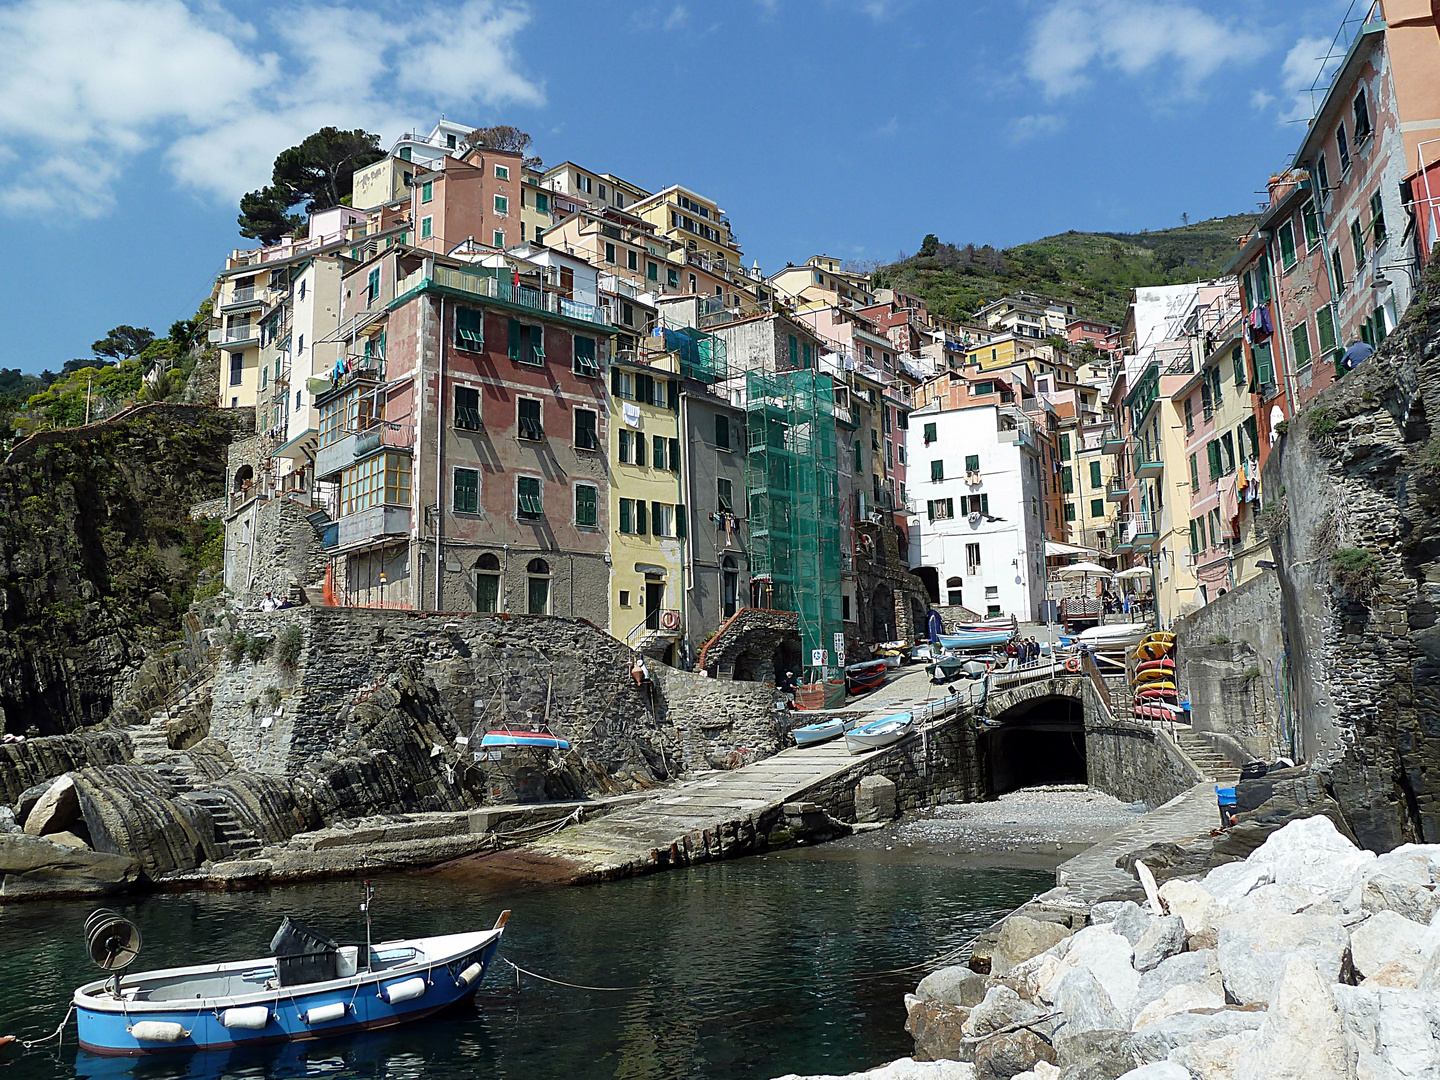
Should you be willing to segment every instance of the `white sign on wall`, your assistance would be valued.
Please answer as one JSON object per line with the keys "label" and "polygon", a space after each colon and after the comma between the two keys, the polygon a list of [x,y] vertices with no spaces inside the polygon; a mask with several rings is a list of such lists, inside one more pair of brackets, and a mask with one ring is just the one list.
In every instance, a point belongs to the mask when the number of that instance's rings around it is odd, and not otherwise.
{"label": "white sign on wall", "polygon": [[818,667],[823,667],[828,665],[828,650],[816,649],[812,651],[811,666]]}

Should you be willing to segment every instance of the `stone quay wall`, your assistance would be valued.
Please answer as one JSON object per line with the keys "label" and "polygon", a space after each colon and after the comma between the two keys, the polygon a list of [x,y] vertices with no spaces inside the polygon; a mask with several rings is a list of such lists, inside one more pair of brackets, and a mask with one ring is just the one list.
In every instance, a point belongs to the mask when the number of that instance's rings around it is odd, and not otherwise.
{"label": "stone quay wall", "polygon": [[1205,778],[1164,730],[1155,725],[1113,719],[1090,680],[1081,680],[1084,705],[1087,773],[1090,784],[1123,801],[1143,803],[1152,810],[1189,790]]}

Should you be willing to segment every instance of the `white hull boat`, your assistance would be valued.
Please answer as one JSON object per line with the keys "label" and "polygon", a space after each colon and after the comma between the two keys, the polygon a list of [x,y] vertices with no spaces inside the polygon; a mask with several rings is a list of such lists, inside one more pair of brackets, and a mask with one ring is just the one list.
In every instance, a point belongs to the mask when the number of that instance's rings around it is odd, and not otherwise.
{"label": "white hull boat", "polygon": [[851,753],[858,753],[887,746],[900,741],[914,730],[914,718],[909,712],[890,715],[864,725],[858,726],[845,733],[846,742]]}

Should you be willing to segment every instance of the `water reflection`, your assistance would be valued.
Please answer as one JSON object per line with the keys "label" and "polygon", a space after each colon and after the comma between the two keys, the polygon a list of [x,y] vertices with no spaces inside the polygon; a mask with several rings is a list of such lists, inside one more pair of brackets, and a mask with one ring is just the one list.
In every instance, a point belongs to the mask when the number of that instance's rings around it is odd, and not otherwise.
{"label": "water reflection", "polygon": [[[408,1028],[327,1041],[236,1051],[117,1060],[75,1052],[73,1023],[60,1055],[0,1053],[9,1077],[169,1080],[218,1077],[533,1078],[644,1080],[762,1078],[789,1072],[846,1072],[909,1052],[900,999],[919,973],[893,971],[952,947],[1053,881],[1049,873],[876,864],[861,850],[851,859],[812,860],[795,853],[723,863],[593,888],[488,893],[434,878],[384,881],[376,903],[377,936],[398,937],[489,926],[501,906],[514,908],[502,952],[524,968],[573,983],[632,988],[620,994],[578,990],[523,978],[498,961],[473,1004]],[[290,913],[341,939],[363,939],[357,885],[334,883],[253,893],[166,895],[116,905],[142,927],[145,968],[263,955],[280,918]],[[75,985],[92,978],[78,931],[92,904],[53,904],[0,909],[0,974],[27,991],[0,999],[0,1031],[31,1037],[53,1030]]]}

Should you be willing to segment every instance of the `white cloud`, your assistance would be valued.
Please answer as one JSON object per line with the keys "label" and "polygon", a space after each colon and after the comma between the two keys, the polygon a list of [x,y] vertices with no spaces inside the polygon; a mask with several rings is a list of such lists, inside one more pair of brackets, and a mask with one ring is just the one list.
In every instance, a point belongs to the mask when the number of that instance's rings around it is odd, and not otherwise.
{"label": "white cloud", "polygon": [[1309,89],[1315,84],[1322,92],[1329,83],[1322,75],[1328,75],[1336,60],[1326,63],[1331,44],[1330,39],[1315,37],[1301,37],[1288,53],[1281,67],[1282,106],[1280,118],[1282,122],[1293,120],[1309,120],[1313,113],[1313,105]]}
{"label": "white cloud", "polygon": [[1027,74],[1052,98],[1080,91],[1103,71],[1132,77],[1158,70],[1173,76],[1177,92],[1186,95],[1194,93],[1199,83],[1227,64],[1251,61],[1266,52],[1265,40],[1256,33],[1218,19],[1191,5],[1170,0],[1059,0],[1042,13],[1034,25],[1025,64]]}
{"label": "white cloud", "polygon": [[1015,145],[1058,132],[1064,125],[1062,118],[1054,114],[1030,114],[1018,118],[1011,123],[1010,140]]}
{"label": "white cloud", "polygon": [[[163,160],[180,184],[227,202],[267,181],[274,154],[322,126],[363,127],[390,139],[418,121],[427,126],[442,109],[469,120],[482,107],[544,104],[544,87],[521,73],[513,41],[529,20],[525,9],[492,0],[467,0],[452,7],[391,18],[349,8],[311,3],[287,9],[259,8],[274,19],[264,32],[203,0],[189,6],[179,0],[25,0],[0,11],[0,50],[9,60],[0,71],[0,209],[22,214],[58,210],[89,218],[112,209],[114,187],[128,165]],[[45,161],[45,187],[31,181],[37,156]]]}
{"label": "white cloud", "polygon": [[1275,96],[1262,89],[1256,88],[1251,95],[1251,105],[1256,111],[1263,112],[1275,101]]}
{"label": "white cloud", "polygon": [[684,4],[676,4],[663,21],[662,28],[668,31],[678,28],[687,21],[689,13]]}

